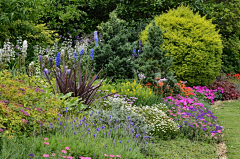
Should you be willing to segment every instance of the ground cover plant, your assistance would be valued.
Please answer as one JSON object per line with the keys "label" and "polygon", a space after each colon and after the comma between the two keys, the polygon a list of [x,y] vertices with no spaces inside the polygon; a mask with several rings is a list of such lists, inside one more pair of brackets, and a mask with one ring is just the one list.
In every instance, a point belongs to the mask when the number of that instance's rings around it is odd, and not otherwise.
{"label": "ground cover plant", "polygon": [[[209,70],[206,66],[200,65],[188,72],[181,71],[180,66],[190,70],[190,67],[185,67],[185,63],[178,59],[179,68],[175,71],[170,69],[173,59],[166,55],[173,50],[163,45],[173,39],[162,38],[167,34],[178,38],[181,32],[169,29],[165,33],[162,27],[154,24],[147,29],[148,41],[138,41],[130,32],[134,28],[127,28],[127,23],[117,17],[116,10],[110,14],[110,20],[99,25],[100,32],[96,31],[85,37],[78,36],[80,28],[74,31],[74,27],[64,23],[60,26],[72,28],[69,32],[63,34],[58,43],[47,47],[40,44],[34,48],[34,56],[28,55],[32,41],[22,40],[18,41],[16,46],[10,42],[6,42],[0,53],[0,144],[0,158],[105,158],[124,158],[128,159],[141,158],[219,158],[217,145],[226,141],[225,137],[226,125],[215,113],[214,104],[220,100],[239,100],[239,84],[238,73],[234,73],[229,77],[216,77],[220,72],[219,62],[221,51],[220,42],[212,46],[213,50],[204,50],[210,52],[215,49],[216,56],[211,67],[214,74],[211,78],[206,78],[205,74],[200,75],[199,70]],[[184,15],[193,19],[193,17],[203,20],[210,28],[206,27],[204,31],[213,33],[214,26],[186,7],[181,6],[177,9],[172,9],[168,12],[181,13],[185,9],[192,14]],[[189,27],[189,31],[185,31],[184,37],[190,38],[191,29],[199,33],[201,28],[195,28],[185,23],[180,27]],[[190,50],[175,42],[174,47],[180,54]],[[201,45],[196,45],[195,51],[201,48],[209,48],[209,41],[201,41]],[[75,1],[71,11],[79,7],[80,1]],[[198,61],[200,57],[189,56],[191,62]],[[66,4],[62,2],[57,8],[67,9]],[[188,78],[184,78],[177,73],[179,71]],[[221,36],[215,31],[213,36]],[[41,5],[48,3],[41,1]],[[66,17],[65,21],[72,20]],[[192,74],[199,75],[193,78]],[[232,139],[228,133],[229,141]],[[60,18],[56,23],[60,24]],[[89,4],[91,9],[94,5]],[[234,136],[238,142],[238,137]],[[96,21],[91,24],[99,23]]]}

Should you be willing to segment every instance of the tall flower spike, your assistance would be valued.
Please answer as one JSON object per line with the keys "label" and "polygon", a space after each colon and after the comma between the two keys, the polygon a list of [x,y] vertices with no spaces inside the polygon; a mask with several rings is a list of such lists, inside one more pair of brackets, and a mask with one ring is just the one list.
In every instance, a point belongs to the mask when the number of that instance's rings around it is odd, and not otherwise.
{"label": "tall flower spike", "polygon": [[93,60],[94,54],[94,49],[91,49],[90,54],[90,58],[91,56],[90,60]]}
{"label": "tall flower spike", "polygon": [[53,60],[54,59],[50,58],[50,65],[51,69],[53,65]]}
{"label": "tall flower spike", "polygon": [[57,53],[56,62],[56,66],[60,68],[61,56],[60,52]]}
{"label": "tall flower spike", "polygon": [[97,48],[98,44],[98,36],[97,31],[94,31],[94,35],[95,45]]}

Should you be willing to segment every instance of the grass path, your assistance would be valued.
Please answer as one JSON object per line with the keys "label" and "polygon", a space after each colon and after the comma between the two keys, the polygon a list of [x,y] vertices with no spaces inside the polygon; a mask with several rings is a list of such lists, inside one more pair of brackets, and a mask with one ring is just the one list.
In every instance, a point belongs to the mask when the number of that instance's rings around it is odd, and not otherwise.
{"label": "grass path", "polygon": [[213,107],[213,111],[214,115],[218,117],[218,121],[219,125],[224,127],[224,133],[225,143],[227,147],[227,155],[228,159],[240,159],[240,100],[230,101],[222,102]]}

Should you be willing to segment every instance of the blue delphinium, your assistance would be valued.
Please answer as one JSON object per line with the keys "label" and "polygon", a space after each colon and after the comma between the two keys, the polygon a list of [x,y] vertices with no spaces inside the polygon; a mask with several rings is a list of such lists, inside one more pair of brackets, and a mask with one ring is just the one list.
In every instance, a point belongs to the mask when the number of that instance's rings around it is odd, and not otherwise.
{"label": "blue delphinium", "polygon": [[77,54],[75,50],[74,52],[74,59],[75,63],[77,59]]}
{"label": "blue delphinium", "polygon": [[90,54],[90,58],[91,56],[90,60],[93,60],[94,54],[94,49],[91,49]]}
{"label": "blue delphinium", "polygon": [[79,54],[81,57],[84,53],[84,49],[82,49]]}
{"label": "blue delphinium", "polygon": [[60,54],[60,52],[58,52],[56,58],[56,66],[60,68],[61,59]]}

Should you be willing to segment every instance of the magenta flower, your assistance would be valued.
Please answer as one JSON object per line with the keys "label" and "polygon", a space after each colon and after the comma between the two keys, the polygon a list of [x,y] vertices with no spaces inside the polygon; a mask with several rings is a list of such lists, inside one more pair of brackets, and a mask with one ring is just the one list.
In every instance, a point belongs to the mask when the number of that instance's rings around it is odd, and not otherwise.
{"label": "magenta flower", "polygon": [[44,154],[43,157],[49,157],[49,155],[48,154]]}

